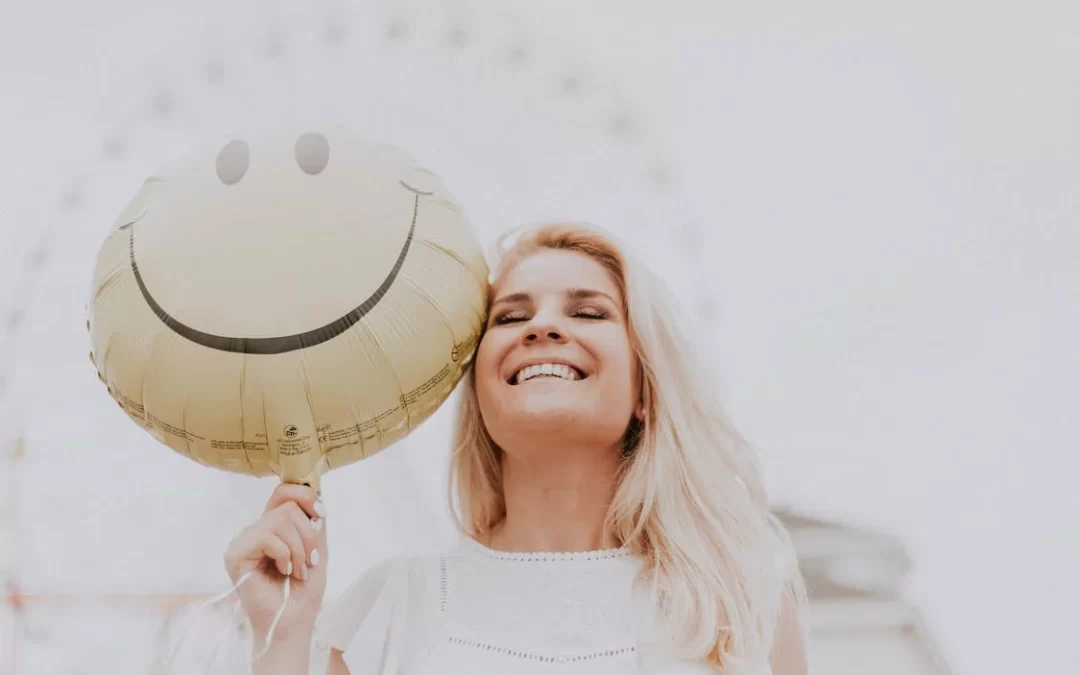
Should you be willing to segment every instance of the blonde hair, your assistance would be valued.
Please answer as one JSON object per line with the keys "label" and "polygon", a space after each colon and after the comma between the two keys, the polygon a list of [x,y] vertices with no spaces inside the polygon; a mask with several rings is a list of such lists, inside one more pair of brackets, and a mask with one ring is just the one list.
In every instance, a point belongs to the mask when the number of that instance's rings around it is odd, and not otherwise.
{"label": "blonde hair", "polygon": [[[679,656],[720,666],[725,673],[736,673],[766,661],[784,601],[801,613],[806,595],[787,533],[769,508],[761,470],[754,452],[729,422],[681,332],[662,284],[606,235],[587,225],[558,223],[506,235],[497,243],[499,273],[535,252],[552,249],[580,252],[599,262],[613,275],[623,293],[631,342],[641,367],[643,420],[631,420],[615,495],[608,513],[607,527],[618,542],[645,561],[638,583],[648,589],[657,625]],[[461,532],[480,539],[505,517],[499,449],[483,425],[476,393],[474,372],[469,371],[461,391],[450,473],[451,511]]]}

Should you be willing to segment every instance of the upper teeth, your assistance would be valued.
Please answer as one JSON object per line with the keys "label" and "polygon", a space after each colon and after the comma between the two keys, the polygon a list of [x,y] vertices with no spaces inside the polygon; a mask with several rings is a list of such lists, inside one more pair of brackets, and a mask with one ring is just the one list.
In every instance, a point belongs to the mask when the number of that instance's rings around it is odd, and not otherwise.
{"label": "upper teeth", "polygon": [[528,366],[519,371],[515,377],[515,383],[519,384],[527,380],[541,375],[557,377],[568,380],[575,380],[579,379],[578,375],[576,370],[564,364],[546,363],[542,364],[537,364]]}

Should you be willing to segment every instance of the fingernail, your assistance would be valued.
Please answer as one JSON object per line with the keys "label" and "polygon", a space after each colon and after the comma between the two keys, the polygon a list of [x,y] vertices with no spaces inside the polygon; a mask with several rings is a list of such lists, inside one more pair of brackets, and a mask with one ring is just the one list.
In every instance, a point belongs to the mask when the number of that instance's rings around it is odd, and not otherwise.
{"label": "fingernail", "polygon": [[320,518],[326,518],[326,512],[325,507],[321,500],[316,501],[314,505],[314,509]]}
{"label": "fingernail", "polygon": [[323,526],[323,520],[320,518],[318,518],[314,520],[313,519],[312,524],[314,529],[317,535],[320,532]]}
{"label": "fingernail", "polygon": [[310,563],[311,567],[317,567],[320,557],[319,551],[316,549],[311,552],[310,557]]}
{"label": "fingernail", "polygon": [[287,563],[287,567],[286,576],[291,576],[293,573],[293,565],[291,561],[291,560]]}
{"label": "fingernail", "polygon": [[299,581],[306,581],[308,577],[308,570],[306,566],[303,566],[299,571]]}

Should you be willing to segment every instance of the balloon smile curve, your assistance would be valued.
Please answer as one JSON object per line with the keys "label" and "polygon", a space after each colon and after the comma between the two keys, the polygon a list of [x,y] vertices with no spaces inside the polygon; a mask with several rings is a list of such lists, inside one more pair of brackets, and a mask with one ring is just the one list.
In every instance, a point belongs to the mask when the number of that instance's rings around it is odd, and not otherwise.
{"label": "balloon smile curve", "polygon": [[130,265],[141,294],[148,306],[162,322],[177,334],[195,343],[216,350],[236,353],[269,355],[286,353],[314,346],[330,340],[340,335],[356,324],[376,306],[389,290],[397,278],[411,247],[418,218],[420,196],[430,196],[434,193],[416,189],[401,179],[400,184],[415,195],[411,225],[406,238],[392,268],[380,286],[363,302],[342,316],[320,327],[292,335],[269,337],[242,337],[217,335],[205,332],[184,324],[169,314],[156,300],[147,287],[138,267],[135,255],[135,225],[146,215],[145,211],[136,218],[120,227],[129,231],[129,253]]}

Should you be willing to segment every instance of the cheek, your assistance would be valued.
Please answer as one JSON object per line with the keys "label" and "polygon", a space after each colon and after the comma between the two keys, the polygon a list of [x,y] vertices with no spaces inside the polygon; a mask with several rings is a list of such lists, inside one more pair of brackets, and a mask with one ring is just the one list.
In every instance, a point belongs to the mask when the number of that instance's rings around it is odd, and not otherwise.
{"label": "cheek", "polygon": [[637,361],[629,343],[622,334],[611,338],[602,348],[608,368],[614,373],[618,373],[616,377],[610,378],[608,384],[620,391],[627,389],[636,392],[636,384],[639,380]]}
{"label": "cheek", "polygon": [[627,400],[632,399],[636,402],[638,395],[640,378],[638,376],[636,365],[632,359],[627,359],[622,368],[623,375],[620,379],[619,387],[620,395],[619,400]]}

